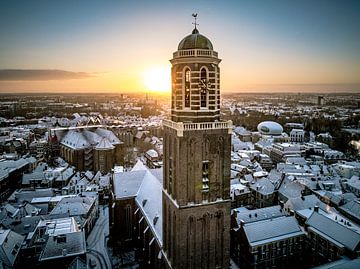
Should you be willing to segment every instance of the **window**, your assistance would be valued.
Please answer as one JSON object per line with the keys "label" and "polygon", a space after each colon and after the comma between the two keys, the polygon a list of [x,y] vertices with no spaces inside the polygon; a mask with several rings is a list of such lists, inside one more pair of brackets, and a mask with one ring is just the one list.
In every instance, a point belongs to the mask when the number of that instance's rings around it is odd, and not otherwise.
{"label": "window", "polygon": [[60,236],[58,236],[57,239],[57,243],[66,243],[66,236],[62,235]]}
{"label": "window", "polygon": [[129,240],[132,236],[132,209],[131,205],[127,204],[125,208],[125,215],[126,231],[126,235]]}
{"label": "window", "polygon": [[184,97],[185,107],[190,107],[190,100],[191,96],[190,92],[191,78],[191,71],[188,69],[186,69],[185,74],[185,93]]}
{"label": "window", "polygon": [[207,72],[205,68],[202,68],[200,74],[201,91],[200,94],[200,106],[202,107],[206,107],[207,105]]}
{"label": "window", "polygon": [[169,193],[173,192],[172,191],[173,172],[172,165],[173,159],[171,156],[169,159],[169,171],[168,169],[169,173]]}
{"label": "window", "polygon": [[202,168],[202,190],[204,191],[208,191],[209,189],[209,161],[203,161]]}

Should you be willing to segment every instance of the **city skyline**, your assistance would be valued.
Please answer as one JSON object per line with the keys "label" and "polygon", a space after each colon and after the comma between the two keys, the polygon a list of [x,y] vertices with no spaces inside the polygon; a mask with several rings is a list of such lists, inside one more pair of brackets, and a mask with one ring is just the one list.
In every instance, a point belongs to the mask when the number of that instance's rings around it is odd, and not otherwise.
{"label": "city skyline", "polygon": [[38,1],[34,2],[13,1],[0,3],[0,92],[109,92],[170,91],[170,68],[169,57],[175,50],[174,46],[181,37],[191,33],[193,27],[191,14],[196,11],[199,15],[199,31],[213,41],[214,49],[220,52],[222,60],[222,93],[259,91],[272,92],[280,91],[311,92],[338,91],[359,92],[360,88],[359,72],[360,68],[360,19],[357,15],[360,7],[357,1],[335,2],[319,1],[315,2],[305,1],[290,4],[285,1],[254,2],[244,1],[228,1],[221,6],[214,1],[180,2],[155,1],[150,3],[143,1],[131,2],[108,1],[104,2],[92,1],[73,3],[69,1],[55,2]]}

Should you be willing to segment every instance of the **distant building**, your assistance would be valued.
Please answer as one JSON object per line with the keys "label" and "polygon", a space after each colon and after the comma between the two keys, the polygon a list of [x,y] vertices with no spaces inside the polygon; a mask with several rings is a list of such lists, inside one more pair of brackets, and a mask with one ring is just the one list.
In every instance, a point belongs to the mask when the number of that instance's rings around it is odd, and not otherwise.
{"label": "distant building", "polygon": [[252,196],[252,203],[255,207],[260,208],[271,206],[273,205],[276,197],[276,193],[274,184],[267,178],[262,178],[257,180],[250,183],[250,188]]}
{"label": "distant building", "polygon": [[317,105],[320,106],[324,105],[324,96],[318,96],[317,99]]}
{"label": "distant building", "polygon": [[304,141],[305,131],[302,129],[292,129],[290,133],[290,141],[292,142],[299,143],[303,143]]}
{"label": "distant building", "polygon": [[36,159],[32,157],[30,158],[22,158],[15,160],[0,160],[0,201],[6,200],[14,190],[20,187],[22,178],[22,173],[29,171],[29,167],[32,167],[34,162],[36,163]]}
{"label": "distant building", "polygon": [[78,170],[83,171],[91,170],[100,171],[106,173],[110,172],[115,164],[122,164],[123,152],[122,142],[116,137],[112,131],[100,128],[93,131],[81,128],[77,129],[69,129],[60,141],[60,156],[72,165],[74,165]]}
{"label": "distant building", "polygon": [[269,154],[272,161],[276,163],[286,161],[284,160],[288,157],[300,157],[301,153],[299,145],[287,143],[274,143],[270,149],[269,147]]}
{"label": "distant building", "polygon": [[150,168],[160,168],[161,166],[160,162],[160,158],[159,154],[153,149],[151,149],[147,151],[144,156],[146,160],[146,165]]}

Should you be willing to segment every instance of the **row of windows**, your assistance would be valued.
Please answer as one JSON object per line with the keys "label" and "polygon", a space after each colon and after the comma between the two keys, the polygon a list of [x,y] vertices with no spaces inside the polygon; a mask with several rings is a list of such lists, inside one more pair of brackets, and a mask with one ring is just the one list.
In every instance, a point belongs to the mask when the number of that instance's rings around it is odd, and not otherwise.
{"label": "row of windows", "polygon": [[[203,67],[200,71],[200,83],[199,85],[201,89],[200,94],[200,107],[207,107],[208,91],[208,87],[209,87],[207,70]],[[185,73],[185,83],[184,88],[185,86],[184,104],[186,108],[189,108],[190,106],[191,93],[190,89],[191,85],[191,73],[190,69],[186,69],[184,75]]]}

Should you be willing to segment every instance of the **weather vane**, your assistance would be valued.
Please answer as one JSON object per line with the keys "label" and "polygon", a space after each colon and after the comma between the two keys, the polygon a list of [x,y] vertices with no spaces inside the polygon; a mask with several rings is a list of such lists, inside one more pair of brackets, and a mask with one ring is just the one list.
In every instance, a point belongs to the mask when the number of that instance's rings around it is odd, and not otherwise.
{"label": "weather vane", "polygon": [[195,21],[193,22],[195,23],[191,23],[195,25],[195,29],[197,29],[197,25],[200,25],[198,24],[197,24],[196,19],[197,21],[197,16],[198,14],[197,13],[193,13],[192,16],[193,16]]}

